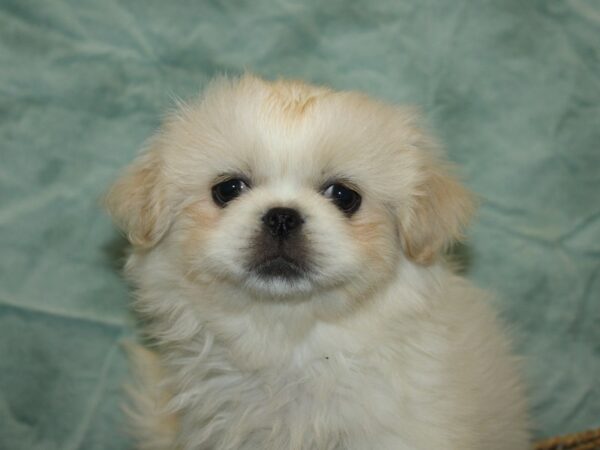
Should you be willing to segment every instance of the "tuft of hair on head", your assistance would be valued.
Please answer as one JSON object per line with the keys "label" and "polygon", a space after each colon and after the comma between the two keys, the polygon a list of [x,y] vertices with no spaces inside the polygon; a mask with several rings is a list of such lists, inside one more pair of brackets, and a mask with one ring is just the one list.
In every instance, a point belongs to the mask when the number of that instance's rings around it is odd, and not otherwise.
{"label": "tuft of hair on head", "polygon": [[276,107],[286,114],[289,118],[300,118],[313,107],[318,98],[331,92],[328,88],[320,87],[307,84],[301,81],[289,80],[277,80],[269,83],[270,92],[269,99],[272,105]]}

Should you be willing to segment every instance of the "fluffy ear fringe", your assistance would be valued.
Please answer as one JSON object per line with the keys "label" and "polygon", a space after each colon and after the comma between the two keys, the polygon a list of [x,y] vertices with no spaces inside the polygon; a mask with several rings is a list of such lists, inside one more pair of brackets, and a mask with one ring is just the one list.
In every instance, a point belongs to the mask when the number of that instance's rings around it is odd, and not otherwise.
{"label": "fluffy ear fringe", "polygon": [[104,199],[104,204],[117,226],[125,232],[130,242],[135,246],[146,248],[154,246],[162,237],[170,226],[169,204],[166,198],[168,188],[162,174],[162,164],[159,156],[155,150],[151,149],[140,155],[112,186],[107,193]]}
{"label": "fluffy ear fringe", "polygon": [[412,260],[419,264],[428,265],[434,262],[440,253],[447,249],[451,244],[462,239],[464,230],[473,214],[475,209],[475,201],[473,195],[463,187],[461,183],[451,175],[451,170],[441,165],[435,168],[434,164],[426,169],[427,173],[421,186],[415,198],[415,205],[405,224],[401,224],[401,231],[405,254]]}

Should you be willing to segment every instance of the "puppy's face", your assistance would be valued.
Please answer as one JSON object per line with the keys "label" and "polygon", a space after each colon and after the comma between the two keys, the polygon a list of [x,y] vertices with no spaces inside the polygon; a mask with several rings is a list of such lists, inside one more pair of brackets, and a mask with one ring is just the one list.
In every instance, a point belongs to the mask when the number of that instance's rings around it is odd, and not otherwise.
{"label": "puppy's face", "polygon": [[167,121],[151,145],[112,188],[106,200],[110,211],[139,251],[161,251],[188,279],[198,283],[228,283],[263,296],[304,296],[338,288],[356,295],[377,287],[393,274],[403,255],[421,264],[430,264],[444,245],[457,237],[470,211],[469,195],[446,172],[434,154],[431,143],[416,124],[411,113],[369,99],[357,93],[337,92],[298,83],[284,82],[271,83],[248,76],[238,80],[221,80],[212,84],[197,104],[183,105]]}

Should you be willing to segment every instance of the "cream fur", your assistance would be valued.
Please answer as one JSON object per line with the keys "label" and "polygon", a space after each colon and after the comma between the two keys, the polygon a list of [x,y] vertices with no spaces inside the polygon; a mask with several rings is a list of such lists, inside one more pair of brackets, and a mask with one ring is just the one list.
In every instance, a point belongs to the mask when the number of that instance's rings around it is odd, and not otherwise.
{"label": "cream fur", "polygon": [[[506,337],[483,293],[450,271],[440,257],[445,247],[459,238],[473,208],[469,194],[453,176],[430,138],[419,126],[412,111],[383,104],[358,93],[338,92],[294,82],[268,82],[249,75],[238,79],[219,78],[196,102],[182,105],[167,120],[151,144],[115,184],[107,196],[108,208],[134,244],[126,272],[137,288],[135,307],[147,321],[147,333],[154,343],[154,356],[143,349],[134,350],[139,380],[130,410],[141,449],[414,450],[519,450],[528,448],[528,424],[523,391]],[[293,207],[302,213],[313,272],[302,281],[263,280],[245,266],[263,213],[273,206]],[[342,179],[362,194],[363,202],[354,216],[347,217],[319,192],[325,182]],[[226,174],[246,176],[252,188],[222,210],[213,203],[210,187]]]}

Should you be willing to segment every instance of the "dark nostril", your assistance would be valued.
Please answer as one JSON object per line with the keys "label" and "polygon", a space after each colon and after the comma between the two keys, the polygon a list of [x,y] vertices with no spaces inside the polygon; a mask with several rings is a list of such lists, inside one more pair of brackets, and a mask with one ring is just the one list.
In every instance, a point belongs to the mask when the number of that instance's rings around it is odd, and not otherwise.
{"label": "dark nostril", "polygon": [[292,231],[296,229],[304,222],[298,211],[291,208],[278,207],[268,210],[261,220],[272,235],[280,238],[287,237]]}

